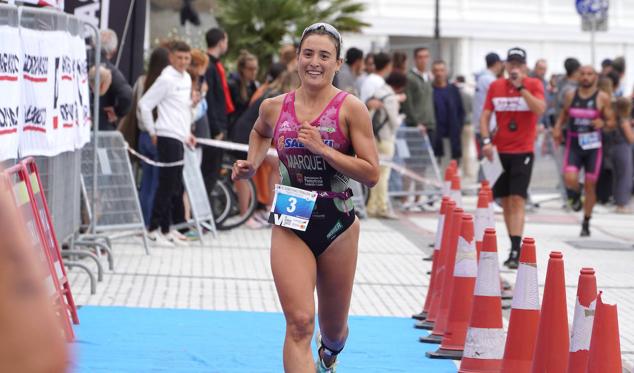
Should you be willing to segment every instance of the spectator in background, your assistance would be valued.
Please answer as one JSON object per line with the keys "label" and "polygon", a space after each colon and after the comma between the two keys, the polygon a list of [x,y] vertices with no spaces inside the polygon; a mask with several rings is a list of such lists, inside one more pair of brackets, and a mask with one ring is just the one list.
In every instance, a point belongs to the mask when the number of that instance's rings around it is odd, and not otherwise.
{"label": "spectator in background", "polygon": [[402,74],[406,74],[407,70],[407,57],[406,53],[398,51],[395,51],[392,56],[393,72],[398,72]]}
{"label": "spectator in background", "polygon": [[[385,84],[376,89],[373,97],[383,102],[383,106],[373,110],[370,113],[372,120],[378,152],[381,159],[391,160],[394,155],[395,147],[396,131],[403,121],[400,112],[400,103],[404,101],[404,94],[407,83],[407,76],[401,72],[392,72],[385,80]],[[377,184],[372,188],[366,211],[369,217],[374,217],[392,219],[397,218],[389,207],[388,184],[391,168],[386,166],[381,166],[379,180]]]}
{"label": "spectator in background", "polygon": [[450,144],[451,152],[451,158],[459,163],[462,157],[461,135],[465,117],[465,113],[460,93],[457,87],[448,83],[448,71],[446,63],[439,59],[432,64],[432,71],[434,78],[432,85],[433,89],[434,110],[436,117],[436,133],[433,143],[435,156],[441,159],[444,155],[444,139],[448,139]]}
{"label": "spectator in background", "polygon": [[359,94],[360,95],[361,88],[367,77],[375,71],[374,57],[374,53],[367,53],[364,59],[364,64],[363,71],[357,80],[357,83]]}
{"label": "spectator in background", "polygon": [[337,88],[350,93],[358,97],[359,93],[358,78],[362,74],[364,65],[363,57],[363,53],[359,48],[351,47],[346,51],[345,62],[341,67],[339,71],[336,75],[334,84]]}
{"label": "spectator in background", "polygon": [[[225,31],[219,28],[211,28],[205,35],[207,46],[207,52],[210,61],[209,66],[205,74],[205,79],[209,89],[206,96],[207,106],[208,106],[207,113],[210,131],[211,139],[222,140],[226,139],[227,135],[229,116],[235,109],[231,96],[224,68],[220,59],[228,51],[228,37]],[[202,163],[201,167],[207,192],[211,193],[218,179],[222,164],[223,150],[219,148],[204,145],[202,153]]]}
{"label": "spectator in background", "polygon": [[612,133],[610,137],[612,144],[609,155],[613,166],[613,194],[617,213],[627,213],[631,212],[628,207],[632,194],[632,186],[634,167],[632,148],[632,144],[634,144],[634,132],[632,128],[631,116],[632,110],[632,103],[630,99],[623,97],[616,99],[616,113],[617,117],[616,130]]}
{"label": "spectator in background", "polygon": [[613,63],[612,59],[607,58],[602,61],[601,66],[602,67],[600,75],[602,76],[606,76],[607,74],[613,70]]}
{"label": "spectator in background", "polygon": [[426,48],[416,48],[413,53],[415,64],[407,73],[407,77],[408,81],[406,89],[406,100],[403,104],[402,108],[405,115],[405,124],[409,127],[417,127],[428,134],[429,138],[433,138],[433,132],[435,128],[435,116],[433,102],[433,90],[430,82],[425,80],[423,75],[419,73],[425,69],[428,58],[428,52]]}
{"label": "spectator in background", "polygon": [[432,82],[433,78],[432,74],[428,70],[429,66],[430,54],[428,47],[421,47],[414,50],[415,64],[415,68],[412,70],[425,82]]}
{"label": "spectator in background", "polygon": [[[626,67],[626,63],[624,57],[618,57],[613,60],[612,67],[614,73],[616,73],[619,79],[619,82],[622,82],[625,75]],[[624,94],[624,88],[620,84],[615,86],[615,90],[614,97],[622,97]]]}
{"label": "spectator in background", "polygon": [[111,71],[112,78],[112,82],[109,88],[100,98],[99,127],[100,130],[109,131],[116,130],[118,119],[123,117],[130,111],[132,100],[132,89],[119,69],[112,63],[112,59],[116,57],[118,42],[116,33],[110,29],[105,29],[100,31],[101,45],[102,63],[107,69]]}
{"label": "spectator in background", "polygon": [[[235,105],[235,110],[230,116],[230,122],[228,135],[230,141],[235,141],[239,138],[248,138],[251,129],[249,128],[247,133],[237,133],[243,129],[235,125],[238,120],[248,108],[252,97],[257,89],[259,84],[256,80],[258,68],[258,61],[256,56],[246,51],[241,51],[240,55],[237,62],[237,74],[234,74],[229,83],[232,100]],[[233,182],[238,196],[238,206],[241,214],[245,213],[248,209],[250,193],[248,183],[244,180],[237,180]],[[248,227],[253,228],[263,226],[265,224],[255,222],[252,218],[246,222]],[[232,152],[237,159],[243,158],[244,152]]]}
{"label": "spectator in background", "polygon": [[391,56],[382,52],[374,55],[374,61],[375,71],[369,74],[367,78],[364,81],[360,91],[360,100],[364,103],[371,109],[375,109],[382,105],[381,101],[375,98],[375,92],[381,87],[385,85],[385,79],[392,71],[392,63]]}
{"label": "spectator in background", "polygon": [[[192,49],[191,54],[191,63],[187,71],[192,79],[192,95],[195,106],[193,120],[193,124],[192,131],[196,138],[201,138],[206,139],[210,138],[210,132],[207,114],[207,102],[205,98],[208,90],[208,86],[204,76],[209,66],[209,56],[203,51],[199,49]],[[198,147],[199,155],[199,160],[202,159],[202,149]]]}
{"label": "spectator in background", "polygon": [[[157,146],[158,161],[165,163],[179,162],[184,159],[184,144],[195,146],[195,138],[191,135],[192,113],[192,85],[191,78],[187,72],[191,59],[191,48],[183,41],[170,42],[170,51],[169,55],[170,65],[164,69],[154,83],[145,93],[139,102],[139,108],[142,119],[150,135],[153,144]],[[183,166],[162,167],[159,170],[159,179],[154,202],[150,224],[148,238],[159,245],[167,246],[182,245],[186,239],[171,231],[173,207],[178,199],[182,199],[183,195],[182,174]],[[152,111],[158,107],[158,116],[155,121]]]}
{"label": "spectator in background", "polygon": [[463,150],[462,167],[465,177],[474,178],[477,169],[476,160],[472,155],[476,153],[472,148],[474,145],[474,136],[472,111],[473,103],[473,96],[472,92],[467,85],[465,77],[462,75],[458,75],[453,83],[459,90],[465,114],[464,117],[463,128],[461,132],[461,145]]}
{"label": "spectator in background", "polygon": [[557,94],[555,100],[555,108],[554,117],[559,118],[564,102],[564,98],[568,91],[575,90],[577,89],[580,75],[580,69],[581,65],[579,61],[575,58],[567,58],[564,62],[564,66],[566,74],[565,78],[558,83],[557,90]]}
{"label": "spectator in background", "polygon": [[[161,74],[161,73],[169,64],[169,52],[168,48],[158,47],[151,52],[146,73],[138,78],[133,87],[133,92],[132,109],[122,122],[122,126],[134,126],[137,130],[134,136],[137,140],[138,150],[142,155],[147,157],[152,160],[157,160],[157,151],[156,147],[152,142],[147,128],[147,124],[144,122],[139,109],[138,103],[144,93],[148,91]],[[141,162],[142,172],[139,193],[139,198],[145,224],[147,228],[149,228],[155,194],[158,184],[158,168],[151,165],[145,162]],[[154,121],[158,118],[156,108],[152,113]]]}
{"label": "spectator in background", "polygon": [[231,75],[229,82],[229,88],[231,95],[231,99],[234,104],[235,110],[229,117],[229,126],[228,133],[230,139],[233,128],[233,123],[239,118],[249,105],[251,98],[259,86],[259,82],[256,80],[259,67],[257,57],[246,50],[241,51],[237,61],[237,72]]}
{"label": "spectator in background", "polygon": [[[472,116],[473,120],[476,124],[474,128],[478,157],[481,158],[481,150],[482,144],[481,139],[479,122],[489,88],[490,84],[497,79],[503,76],[504,70],[504,64],[497,53],[492,52],[485,55],[485,60],[487,68],[476,77],[476,84],[475,91],[472,103]],[[489,130],[492,134],[496,127],[496,119],[494,115],[490,117]]]}
{"label": "spectator in background", "polygon": [[367,75],[368,75],[375,72],[375,67],[374,58],[375,54],[373,53],[368,53],[365,58],[364,61],[364,70]]}
{"label": "spectator in background", "polygon": [[[538,59],[535,64],[534,68],[529,75],[529,76],[537,79],[542,82],[544,88],[544,92],[546,92],[548,87],[548,83],[546,79],[547,67],[547,61],[544,59]],[[546,126],[548,119],[546,111],[540,119],[540,125]],[[549,102],[548,100],[548,96],[546,96],[546,102],[547,106]]]}

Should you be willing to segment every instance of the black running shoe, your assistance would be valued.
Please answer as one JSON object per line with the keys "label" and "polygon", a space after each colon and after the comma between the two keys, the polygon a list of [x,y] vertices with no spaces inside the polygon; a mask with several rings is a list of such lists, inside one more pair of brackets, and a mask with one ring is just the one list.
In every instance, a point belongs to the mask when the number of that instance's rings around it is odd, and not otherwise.
{"label": "black running shoe", "polygon": [[583,203],[580,197],[576,197],[578,198],[571,198],[567,201],[569,201],[569,205],[572,210],[576,212],[580,212],[583,207]]}
{"label": "black running shoe", "polygon": [[508,258],[504,263],[504,266],[508,267],[510,269],[517,269],[519,265],[519,253],[516,251],[511,251]]}
{"label": "black running shoe", "polygon": [[580,233],[580,237],[588,237],[590,236],[589,223],[585,222],[582,223],[582,228]]}

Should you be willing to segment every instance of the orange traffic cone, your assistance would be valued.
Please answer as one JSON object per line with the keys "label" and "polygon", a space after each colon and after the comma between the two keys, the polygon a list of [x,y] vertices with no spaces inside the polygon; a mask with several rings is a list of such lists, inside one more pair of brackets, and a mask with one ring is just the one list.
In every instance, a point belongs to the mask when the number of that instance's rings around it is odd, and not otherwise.
{"label": "orange traffic cone", "polygon": [[482,244],[484,233],[486,228],[495,228],[490,226],[489,211],[489,196],[486,190],[483,187],[478,194],[477,207],[475,213],[474,230],[476,246],[476,249],[479,257],[482,248]]}
{"label": "orange traffic cone", "polygon": [[449,196],[450,194],[451,184],[453,177],[456,172],[456,168],[451,166],[453,165],[450,163],[445,170],[444,178],[444,182],[442,188],[442,196]]}
{"label": "orange traffic cone", "polygon": [[430,306],[426,319],[415,324],[415,328],[420,329],[433,330],[440,306],[441,296],[444,285],[444,277],[445,260],[446,254],[449,248],[453,219],[453,212],[455,208],[455,201],[449,200],[446,205],[445,216],[441,241],[440,246],[440,250],[437,254],[438,257],[436,261],[436,271]]}
{"label": "orange traffic cone", "polygon": [[622,373],[622,367],[620,343],[617,306],[613,305],[604,304],[602,300],[602,292],[598,293],[596,304],[595,318],[593,326],[587,370],[586,373]]}
{"label": "orange traffic cone", "polygon": [[550,253],[547,271],[539,323],[536,346],[532,368],[532,373],[555,372],[565,372],[568,364],[569,344],[569,335],[567,313],[563,253],[554,251]]}
{"label": "orange traffic cone", "polygon": [[473,295],[478,272],[477,255],[474,240],[474,224],[472,215],[465,214],[462,219],[460,235],[458,241],[453,276],[453,285],[447,325],[440,348],[433,352],[427,352],[426,355],[431,358],[461,359],[473,303]]}
{"label": "orange traffic cone", "polygon": [[582,268],[579,276],[575,309],[574,313],[573,326],[571,335],[570,350],[567,373],[585,373],[587,366],[589,354],[589,350],[596,305],[597,289],[595,274],[594,269],[590,268]]}
{"label": "orange traffic cone", "polygon": [[453,288],[453,275],[457,248],[458,238],[461,228],[462,217],[464,212],[462,208],[456,207],[453,212],[449,244],[446,254],[444,256],[443,276],[444,278],[443,285],[440,294],[440,302],[436,321],[433,328],[432,332],[429,336],[420,338],[420,342],[431,343],[441,343],[447,324],[451,298],[451,292]]}
{"label": "orange traffic cone", "polygon": [[531,238],[524,238],[520,254],[520,263],[518,268],[512,305],[502,365],[501,373],[526,373],[530,371],[534,351],[540,312],[539,301],[538,275],[537,271],[535,241]]}
{"label": "orange traffic cone", "polygon": [[442,199],[435,239],[434,250],[432,256],[432,267],[429,285],[427,293],[422,312],[414,315],[412,317],[419,320],[425,320],[427,317],[431,303],[433,290],[436,285],[436,280],[435,275],[437,271],[437,265],[440,249],[440,245],[442,241],[442,236],[444,224],[447,205],[450,200],[449,197],[442,197]]}
{"label": "orange traffic cone", "polygon": [[498,373],[501,367],[504,350],[505,336],[503,326],[501,307],[501,296],[499,284],[499,264],[497,252],[496,231],[492,228],[486,228],[484,236],[483,245],[478,266],[478,276],[476,282],[471,316],[459,373]]}
{"label": "orange traffic cone", "polygon": [[451,183],[450,198],[456,202],[456,207],[461,207],[463,206],[462,202],[461,187],[461,183],[460,178],[457,174],[457,173],[453,175]]}

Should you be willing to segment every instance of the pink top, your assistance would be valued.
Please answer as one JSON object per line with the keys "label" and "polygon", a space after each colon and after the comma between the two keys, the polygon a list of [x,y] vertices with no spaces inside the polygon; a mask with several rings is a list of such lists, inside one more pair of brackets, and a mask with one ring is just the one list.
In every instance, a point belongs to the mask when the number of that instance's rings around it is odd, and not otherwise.
{"label": "pink top", "polygon": [[[281,112],[275,126],[274,135],[274,140],[280,161],[280,171],[282,178],[282,184],[307,190],[337,192],[347,191],[348,177],[340,173],[327,163],[323,157],[311,153],[298,139],[298,132],[301,124],[297,117],[295,110],[295,90],[285,95]],[[309,124],[318,127],[322,138],[325,144],[343,153],[350,154],[352,150],[350,142],[339,126],[339,111],[348,93],[341,90],[328,104],[317,118]]]}

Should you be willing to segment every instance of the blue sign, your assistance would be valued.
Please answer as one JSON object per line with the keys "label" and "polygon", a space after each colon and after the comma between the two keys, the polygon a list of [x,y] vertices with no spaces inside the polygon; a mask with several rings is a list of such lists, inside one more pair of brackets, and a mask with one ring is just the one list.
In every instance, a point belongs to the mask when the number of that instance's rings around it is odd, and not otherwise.
{"label": "blue sign", "polygon": [[607,12],[609,4],[609,0],[576,0],[576,10],[581,16]]}

